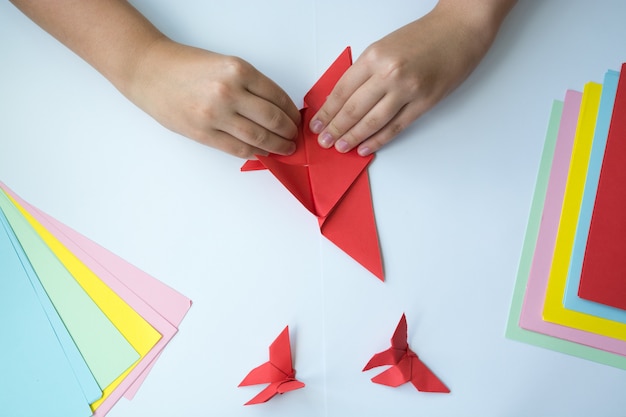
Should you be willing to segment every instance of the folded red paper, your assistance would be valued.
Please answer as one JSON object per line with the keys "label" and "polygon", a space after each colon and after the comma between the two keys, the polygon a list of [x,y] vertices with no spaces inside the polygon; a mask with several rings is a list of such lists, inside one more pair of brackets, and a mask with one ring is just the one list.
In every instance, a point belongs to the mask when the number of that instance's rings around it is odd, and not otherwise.
{"label": "folded red paper", "polygon": [[380,366],[387,365],[392,365],[389,369],[372,378],[372,382],[393,387],[399,386],[407,382],[411,382],[419,391],[428,392],[432,392],[449,393],[450,391],[438,378],[419,358],[409,347],[407,340],[407,324],[405,315],[403,314],[397,327],[391,339],[391,348],[376,354],[372,357],[363,370],[364,371]]}
{"label": "folded red paper", "polygon": [[258,160],[248,161],[242,166],[241,171],[268,169],[310,212],[317,216],[321,233],[336,245],[380,279],[384,280],[382,263],[371,197],[367,167],[373,159],[373,155],[362,157],[358,155],[355,149],[347,153],[341,153],[333,149],[323,149],[317,142],[317,135],[311,132],[308,127],[312,116],[317,112],[336,83],[352,62],[349,46],[337,59],[305,96],[303,109],[301,109],[302,121],[296,141],[297,149],[295,153],[289,156],[271,154],[267,156],[257,156]]}
{"label": "folded red paper", "polygon": [[270,346],[269,351],[269,361],[252,370],[238,386],[244,386],[269,383],[267,387],[244,405],[249,405],[263,403],[273,398],[276,394],[280,394],[297,389],[305,387],[305,384],[295,379],[295,371],[292,366],[292,359],[288,325]]}

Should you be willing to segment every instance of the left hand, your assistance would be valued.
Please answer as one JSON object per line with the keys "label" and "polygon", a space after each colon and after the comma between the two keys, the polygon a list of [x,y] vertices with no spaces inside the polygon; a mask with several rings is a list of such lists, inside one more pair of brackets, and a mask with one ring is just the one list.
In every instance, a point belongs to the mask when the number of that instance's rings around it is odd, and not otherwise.
{"label": "left hand", "polygon": [[477,19],[468,19],[464,13],[453,7],[441,7],[441,2],[429,14],[401,28],[369,46],[338,82],[324,104],[311,120],[309,128],[318,135],[319,144],[325,148],[335,147],[339,152],[347,152],[356,147],[359,154],[365,156],[377,151],[385,144],[389,142],[415,120],[441,100],[464,80],[476,66],[487,51],[497,31],[476,23]]}

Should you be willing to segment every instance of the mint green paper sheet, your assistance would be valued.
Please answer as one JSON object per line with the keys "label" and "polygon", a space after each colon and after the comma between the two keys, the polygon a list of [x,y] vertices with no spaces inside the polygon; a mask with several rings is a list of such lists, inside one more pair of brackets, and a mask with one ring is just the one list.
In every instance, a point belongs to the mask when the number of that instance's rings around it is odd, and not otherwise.
{"label": "mint green paper sheet", "polygon": [[70,334],[101,389],[105,388],[139,359],[139,355],[56,257],[8,198],[4,192],[0,190],[0,208],[4,213],[46,292]]}
{"label": "mint green paper sheet", "polygon": [[0,343],[0,417],[31,417],[35,416],[58,417],[87,417],[91,415],[91,410],[72,368],[33,287],[9,236],[9,231],[4,223],[0,223],[0,325],[2,329],[2,343]]}
{"label": "mint green paper sheet", "polygon": [[[96,381],[78,349],[55,309],[52,303],[48,297],[19,242],[2,211],[0,211],[0,233],[5,232],[13,247],[18,258],[24,269],[24,273],[33,288],[41,306],[44,310],[56,336],[75,375],[83,392],[86,401],[90,404],[99,399],[102,395],[102,391]],[[7,277],[11,275],[5,270],[5,265],[0,263],[0,277]]]}
{"label": "mint green paper sheet", "polygon": [[513,297],[505,334],[507,338],[531,344],[622,369],[626,369],[626,357],[554,337],[522,329],[518,324],[520,318],[523,301],[538,235],[552,162],[554,154],[559,125],[563,108],[563,102],[555,100],[552,107],[550,118],[532,202],[514,290]]}

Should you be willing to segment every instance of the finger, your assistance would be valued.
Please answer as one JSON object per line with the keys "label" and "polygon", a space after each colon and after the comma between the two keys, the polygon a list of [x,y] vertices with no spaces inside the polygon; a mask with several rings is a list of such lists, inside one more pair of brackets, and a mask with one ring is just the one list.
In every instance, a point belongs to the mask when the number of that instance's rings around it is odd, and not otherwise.
{"label": "finger", "polygon": [[199,142],[224,152],[240,158],[252,159],[257,155],[267,156],[268,152],[245,143],[234,137],[228,133],[220,131],[212,131],[202,136],[197,139]]}
{"label": "finger", "polygon": [[294,141],[282,137],[268,130],[251,120],[236,113],[221,124],[220,130],[253,147],[265,151],[282,155],[289,155],[295,152],[296,146]]}
{"label": "finger", "polygon": [[[337,140],[350,132],[355,133],[362,131],[364,127],[359,127],[362,123],[364,118],[368,115],[367,123],[377,127],[376,131],[390,119],[378,120],[380,113],[373,111],[380,106],[380,102],[385,99],[385,91],[376,83],[372,83],[371,80],[357,89],[335,116],[328,122],[327,126],[319,136],[318,140],[321,146],[328,148],[335,144]],[[369,134],[361,139],[362,140],[374,132],[370,132]],[[358,138],[351,138],[352,142]]]}
{"label": "finger", "polygon": [[368,81],[370,75],[365,68],[357,63],[346,70],[333,89],[322,106],[312,118],[309,127],[313,133],[319,134],[337,114],[344,106],[348,100],[362,85]]}
{"label": "finger", "polygon": [[254,122],[260,126],[281,137],[286,139],[293,140],[297,135],[298,131],[298,127],[291,117],[280,108],[271,102],[254,95],[249,94],[244,100],[240,100],[237,104],[236,110],[238,114]]}
{"label": "finger", "polygon": [[423,114],[427,111],[428,107],[408,104],[401,109],[387,124],[360,144],[357,149],[358,154],[362,156],[366,156],[376,152],[381,148],[392,140]]}
{"label": "finger", "polygon": [[[349,116],[343,116],[341,111],[330,123],[325,132],[322,133],[321,138],[328,131],[336,140],[334,146],[340,152],[347,152],[377,132],[388,124],[402,109],[406,105],[406,101],[394,96],[393,94],[386,94],[371,107],[365,114],[359,113],[355,124],[347,129],[344,128],[349,124],[341,125]],[[358,99],[357,94],[354,95],[355,99]]]}
{"label": "finger", "polygon": [[280,109],[297,125],[300,121],[300,114],[299,110],[288,95],[274,82],[260,73],[259,72],[257,77],[250,77],[246,85],[247,90],[252,94],[262,99],[270,102]]}

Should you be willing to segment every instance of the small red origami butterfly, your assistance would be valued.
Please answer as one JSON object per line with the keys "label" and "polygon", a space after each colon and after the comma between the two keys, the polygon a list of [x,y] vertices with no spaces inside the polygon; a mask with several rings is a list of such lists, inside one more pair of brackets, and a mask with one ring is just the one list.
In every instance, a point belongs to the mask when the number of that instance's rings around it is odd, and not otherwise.
{"label": "small red origami butterfly", "polygon": [[249,372],[239,386],[246,386],[266,383],[270,383],[266,388],[244,405],[258,404],[268,401],[276,395],[304,387],[305,384],[295,379],[295,371],[292,366],[292,357],[291,352],[288,325],[269,347],[269,361],[261,365]]}
{"label": "small red origami butterfly", "polygon": [[372,357],[363,370],[364,371],[380,366],[387,365],[392,365],[389,369],[372,378],[372,382],[393,387],[399,386],[407,382],[411,382],[419,391],[449,393],[450,391],[438,378],[419,358],[409,347],[407,340],[407,324],[405,315],[403,314],[397,327],[391,339],[391,348],[382,352],[376,354]]}

